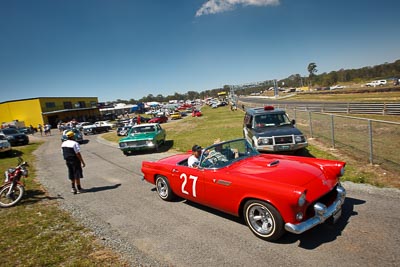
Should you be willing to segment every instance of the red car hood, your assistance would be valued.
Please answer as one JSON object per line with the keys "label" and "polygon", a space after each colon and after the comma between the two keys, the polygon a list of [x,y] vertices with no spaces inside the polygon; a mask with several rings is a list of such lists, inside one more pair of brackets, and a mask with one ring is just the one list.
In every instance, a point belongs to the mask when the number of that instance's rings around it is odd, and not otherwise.
{"label": "red car hood", "polygon": [[[230,175],[249,176],[270,183],[276,183],[287,184],[292,186],[307,187],[308,184],[313,184],[313,186],[322,185],[328,188],[332,188],[337,182],[337,174],[341,166],[340,167],[332,162],[313,158],[265,155],[262,154],[242,161],[240,161],[236,164],[231,165],[230,170],[229,169]],[[330,163],[334,165],[335,171],[333,172],[329,172],[323,168],[333,168],[328,164]]]}

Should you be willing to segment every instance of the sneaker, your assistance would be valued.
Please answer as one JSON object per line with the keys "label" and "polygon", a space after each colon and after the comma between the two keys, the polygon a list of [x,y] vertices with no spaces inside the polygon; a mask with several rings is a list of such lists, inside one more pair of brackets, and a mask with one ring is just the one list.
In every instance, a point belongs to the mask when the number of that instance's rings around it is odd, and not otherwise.
{"label": "sneaker", "polygon": [[74,188],[72,188],[71,191],[71,193],[76,194],[77,194],[77,190]]}
{"label": "sneaker", "polygon": [[77,194],[84,193],[87,191],[84,189],[79,189],[77,192]]}

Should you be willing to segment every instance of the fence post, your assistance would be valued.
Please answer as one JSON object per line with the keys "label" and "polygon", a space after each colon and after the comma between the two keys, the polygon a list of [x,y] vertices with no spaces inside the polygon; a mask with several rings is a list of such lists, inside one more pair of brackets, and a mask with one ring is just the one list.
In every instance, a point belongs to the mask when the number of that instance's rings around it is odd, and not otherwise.
{"label": "fence post", "polygon": [[332,114],[330,115],[331,119],[331,132],[332,144],[332,148],[335,149],[335,140],[334,125],[334,115]]}
{"label": "fence post", "polygon": [[369,138],[369,142],[370,158],[370,164],[373,164],[373,144],[372,127],[372,123],[370,119],[368,119]]}
{"label": "fence post", "polygon": [[313,131],[312,122],[311,113],[312,112],[308,111],[309,117],[310,132],[311,138],[313,138]]}

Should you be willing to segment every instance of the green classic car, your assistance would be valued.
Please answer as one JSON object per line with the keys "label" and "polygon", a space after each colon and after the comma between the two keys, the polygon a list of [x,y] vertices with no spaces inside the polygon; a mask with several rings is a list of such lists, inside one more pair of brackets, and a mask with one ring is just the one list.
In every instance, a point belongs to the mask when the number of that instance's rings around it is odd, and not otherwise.
{"label": "green classic car", "polygon": [[157,123],[147,123],[143,124],[139,124],[132,127],[129,132],[127,136],[119,140],[119,147],[125,155],[128,155],[134,151],[151,149],[157,151],[158,151],[159,146],[165,143],[166,133],[164,129]]}

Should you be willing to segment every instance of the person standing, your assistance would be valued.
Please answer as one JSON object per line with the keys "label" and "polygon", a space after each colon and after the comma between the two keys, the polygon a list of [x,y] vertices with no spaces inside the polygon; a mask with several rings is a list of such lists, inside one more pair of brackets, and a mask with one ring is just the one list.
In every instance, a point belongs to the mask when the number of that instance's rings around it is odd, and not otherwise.
{"label": "person standing", "polygon": [[38,125],[38,130],[40,131],[41,137],[43,134],[43,128],[41,124]]}
{"label": "person standing", "polygon": [[137,125],[141,124],[141,118],[139,114],[138,113],[136,123]]}
{"label": "person standing", "polygon": [[82,193],[86,191],[81,187],[80,179],[83,178],[83,172],[82,167],[85,167],[85,163],[80,152],[80,147],[79,143],[74,140],[74,132],[69,130],[66,134],[67,140],[62,143],[61,147],[64,159],[65,159],[68,170],[68,178],[70,179],[72,188],[71,187],[71,192],[75,194]]}

